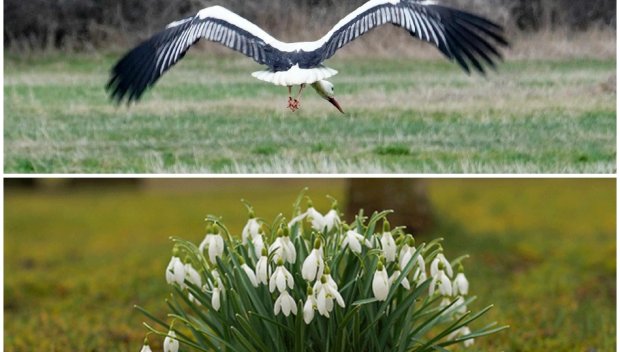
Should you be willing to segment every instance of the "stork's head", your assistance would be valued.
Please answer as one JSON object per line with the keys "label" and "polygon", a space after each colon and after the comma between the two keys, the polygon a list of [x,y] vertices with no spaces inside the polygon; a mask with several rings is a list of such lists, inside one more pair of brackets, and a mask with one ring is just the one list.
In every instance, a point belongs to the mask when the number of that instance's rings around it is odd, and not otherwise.
{"label": "stork's head", "polygon": [[334,87],[332,83],[328,81],[324,80],[320,80],[312,84],[312,87],[316,90],[319,95],[328,101],[337,108],[340,112],[344,114],[344,112],[337,101],[335,100],[334,95]]}

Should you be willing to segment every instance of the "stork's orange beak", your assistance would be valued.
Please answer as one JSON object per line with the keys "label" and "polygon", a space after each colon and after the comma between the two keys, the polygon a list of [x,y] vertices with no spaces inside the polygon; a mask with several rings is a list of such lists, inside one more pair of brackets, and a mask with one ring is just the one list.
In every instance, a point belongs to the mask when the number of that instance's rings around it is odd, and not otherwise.
{"label": "stork's orange beak", "polygon": [[344,112],[337,101],[332,97],[326,99],[337,108],[340,112],[344,114]]}

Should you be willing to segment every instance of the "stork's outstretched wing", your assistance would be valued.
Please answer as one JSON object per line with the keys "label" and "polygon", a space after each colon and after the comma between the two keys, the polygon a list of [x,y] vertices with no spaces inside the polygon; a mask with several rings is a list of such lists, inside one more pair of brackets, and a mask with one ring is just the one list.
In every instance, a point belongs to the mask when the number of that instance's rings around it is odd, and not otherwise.
{"label": "stork's outstretched wing", "polygon": [[203,9],[195,16],[171,23],[165,30],[155,35],[142,43],[128,53],[112,68],[111,77],[106,88],[110,93],[111,97],[119,102],[126,98],[128,102],[139,99],[146,89],[154,84],[162,74],[180,60],[192,45],[202,38],[220,43],[249,57],[262,64],[267,63],[274,50],[273,45],[280,46],[280,42],[246,19],[220,6],[214,6]]}
{"label": "stork's outstretched wing", "polygon": [[334,55],[337,50],[376,27],[387,23],[391,23],[407,30],[411,35],[434,45],[447,57],[452,60],[456,60],[465,71],[470,72],[470,64],[483,74],[485,70],[482,61],[494,68],[496,59],[501,59],[501,55],[496,48],[498,45],[507,46],[508,42],[504,39],[502,27],[486,19],[466,12],[434,4],[434,1],[420,0],[370,0],[337,23],[324,37],[314,43],[315,51],[320,57],[321,61],[325,60]]}

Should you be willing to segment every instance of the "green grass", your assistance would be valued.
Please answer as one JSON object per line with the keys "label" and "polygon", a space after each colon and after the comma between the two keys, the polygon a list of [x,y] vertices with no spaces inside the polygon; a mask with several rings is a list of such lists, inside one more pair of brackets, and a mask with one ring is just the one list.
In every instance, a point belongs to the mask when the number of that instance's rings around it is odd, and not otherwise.
{"label": "green grass", "polygon": [[292,113],[285,109],[287,94],[285,88],[266,84],[251,77],[249,73],[261,67],[243,58],[218,58],[193,52],[160,80],[138,105],[117,107],[108,100],[103,89],[109,69],[118,56],[56,56],[29,58],[7,56],[5,63],[5,171],[12,173],[163,173],[194,172],[257,173],[341,172],[500,173],[610,173],[615,171],[616,92],[603,86],[616,71],[615,60],[509,61],[487,77],[467,76],[451,63],[432,60],[334,59],[327,64],[342,72],[333,78],[338,98],[347,114],[343,116],[311,90],[304,93],[301,111]]}
{"label": "green grass", "polygon": [[[167,236],[176,235],[198,243],[203,237],[203,217],[208,213],[220,215],[233,232],[239,233],[246,220],[246,212],[239,201],[242,197],[253,203],[258,215],[271,219],[280,211],[289,209],[299,190],[308,184],[316,207],[324,211],[331,204],[324,194],[336,195],[344,204],[344,182],[337,180],[235,180],[179,180],[170,185],[157,186],[157,181],[146,181],[155,186],[135,189],[113,188],[84,189],[71,192],[53,191],[7,191],[5,203],[4,351],[138,351],[145,331],[141,324],[145,318],[131,308],[136,303],[163,317],[166,310],[164,300],[168,292],[163,273],[172,248]],[[471,284],[472,293],[478,296],[477,309],[492,302],[496,306],[483,320],[512,325],[510,329],[493,337],[477,340],[474,351],[611,351],[616,343],[615,180],[429,180],[429,189],[438,223],[432,234],[417,239],[421,242],[437,236],[445,237],[446,254],[450,257],[468,253],[472,256],[464,262]]]}

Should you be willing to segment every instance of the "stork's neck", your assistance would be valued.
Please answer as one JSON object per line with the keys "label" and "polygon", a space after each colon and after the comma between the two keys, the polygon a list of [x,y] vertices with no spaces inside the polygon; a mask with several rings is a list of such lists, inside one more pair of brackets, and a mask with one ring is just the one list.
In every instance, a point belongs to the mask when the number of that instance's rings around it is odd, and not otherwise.
{"label": "stork's neck", "polygon": [[328,98],[328,94],[327,93],[324,89],[320,82],[322,81],[317,81],[311,84],[311,85],[314,89],[322,98],[326,99]]}

